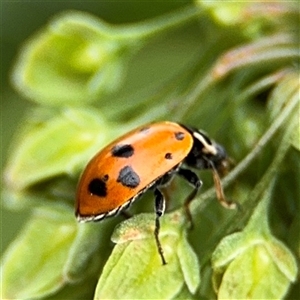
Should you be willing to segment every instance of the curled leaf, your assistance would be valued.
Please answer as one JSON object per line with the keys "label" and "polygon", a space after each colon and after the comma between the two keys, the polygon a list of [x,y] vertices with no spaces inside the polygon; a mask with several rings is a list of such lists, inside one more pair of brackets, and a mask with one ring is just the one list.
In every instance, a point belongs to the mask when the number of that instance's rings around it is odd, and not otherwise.
{"label": "curled leaf", "polygon": [[112,27],[99,19],[86,13],[73,11],[63,13],[52,19],[48,26],[44,28],[37,34],[30,38],[23,47],[17,60],[12,76],[12,81],[15,87],[24,95],[38,103],[57,106],[74,105],[95,102],[102,93],[110,93],[118,88],[122,80],[124,69],[130,53],[135,49],[135,43],[128,40],[121,40],[115,35]]}
{"label": "curled leaf", "polygon": [[65,174],[72,175],[79,173],[82,166],[93,154],[97,152],[100,146],[104,144],[108,137],[105,133],[105,123],[99,114],[94,111],[88,110],[66,109],[54,117],[37,122],[33,122],[28,126],[26,126],[15,142],[5,173],[6,184],[13,190],[20,190],[44,180]]}
{"label": "curled leaf", "polygon": [[51,294],[67,284],[68,280],[62,273],[68,255],[70,246],[73,242],[76,236],[77,226],[72,213],[63,207],[61,210],[55,209],[44,208],[42,209],[37,209],[33,215],[13,243],[9,246],[4,255],[1,263],[2,275],[2,297],[5,299],[28,299],[39,298]]}

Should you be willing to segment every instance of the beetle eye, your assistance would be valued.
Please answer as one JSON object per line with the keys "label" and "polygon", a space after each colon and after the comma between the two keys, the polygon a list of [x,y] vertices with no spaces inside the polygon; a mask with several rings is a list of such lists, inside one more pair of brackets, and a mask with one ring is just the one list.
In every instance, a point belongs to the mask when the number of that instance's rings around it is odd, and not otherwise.
{"label": "beetle eye", "polygon": [[222,160],[227,158],[227,154],[225,148],[218,144],[216,144],[214,145],[217,151],[216,158],[218,160]]}
{"label": "beetle eye", "polygon": [[221,174],[226,174],[230,166],[230,160],[227,155],[226,150],[222,146],[218,144],[214,144],[214,146],[216,150],[216,155],[211,156],[209,159],[214,165],[214,166],[218,171]]}

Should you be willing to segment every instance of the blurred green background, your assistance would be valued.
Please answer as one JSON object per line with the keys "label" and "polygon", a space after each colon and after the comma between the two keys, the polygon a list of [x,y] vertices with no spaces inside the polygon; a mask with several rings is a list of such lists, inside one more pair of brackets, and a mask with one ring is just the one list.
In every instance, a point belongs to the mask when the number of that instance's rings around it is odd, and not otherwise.
{"label": "blurred green background", "polygon": [[[292,37],[297,30],[298,14],[289,9],[286,14],[284,5],[278,11],[281,18],[276,19],[276,4],[256,13],[257,5],[252,12],[252,18],[241,18],[239,23],[235,23],[239,5],[234,2],[228,11],[221,10],[221,15],[229,18],[229,24],[213,18],[217,17],[204,13],[197,21],[190,21],[147,40],[130,60],[121,88],[114,93],[100,96],[97,108],[100,112],[95,119],[101,119],[100,113],[104,116],[110,128],[116,126],[117,130],[126,130],[126,126],[161,118],[185,122],[189,124],[199,124],[221,143],[225,145],[228,152],[237,163],[253,150],[259,139],[278,113],[284,108],[288,99],[289,89],[298,84],[296,69],[299,56],[298,45],[299,38]],[[193,1],[147,1],[79,2],[67,1],[41,2],[1,2],[1,44],[2,48],[1,89],[1,168],[5,166],[8,157],[11,153],[10,146],[14,133],[18,132],[27,113],[32,108],[40,106],[27,100],[13,89],[9,79],[13,65],[24,42],[45,26],[52,17],[67,10],[76,10],[89,13],[111,24],[128,24],[154,18],[185,6]],[[292,216],[297,227],[299,223],[295,208],[298,202],[293,189],[296,185],[299,169],[293,163],[291,158],[284,163],[284,171],[294,182],[282,175],[276,183],[276,191],[284,187],[281,193],[275,193],[271,209],[275,229],[281,238],[294,237],[294,232],[289,233]],[[233,199],[247,198],[268,169],[270,161],[277,155],[278,136],[258,156],[258,160],[232,186]],[[29,210],[11,211],[1,206],[2,225],[1,252],[7,247],[29,216]],[[198,242],[201,231],[211,234],[210,221],[218,225],[220,215],[230,213],[222,211],[219,216],[212,210],[205,210],[200,222],[205,222],[207,226],[200,226],[198,231],[191,234],[193,240]],[[267,101],[273,85],[280,83],[281,73],[273,73],[282,69],[291,73],[290,79],[283,83],[273,98],[278,101]],[[24,157],[28,168],[21,166],[16,172],[22,180],[32,167],[29,157],[38,158],[29,147],[29,155]],[[263,79],[270,74],[276,74],[273,84],[267,84],[263,89]],[[196,90],[198,97],[206,100],[183,105],[183,101],[192,100]],[[203,173],[204,189],[212,184],[212,178]],[[295,140],[291,153],[298,159],[299,146]],[[41,142],[37,147],[37,153],[44,153],[48,146]],[[206,83],[211,89],[207,98],[205,87],[197,91],[198,87]],[[48,80],[45,80],[47,91],[44,95],[50,94],[53,90]],[[248,215],[253,212],[255,203],[249,198],[249,206]],[[72,202],[76,181],[73,181],[69,193]],[[240,217],[235,219],[236,223],[246,221],[247,212]],[[201,244],[197,245],[198,257],[204,257]],[[80,153],[71,138],[70,147],[76,153]],[[210,85],[205,76],[207,70],[214,82]],[[106,81],[108,86],[117,77],[113,76]],[[95,145],[95,137],[99,136],[97,129],[91,144]],[[218,11],[220,7],[217,1],[212,3]],[[57,148],[55,142],[49,138],[51,146]],[[42,162],[52,163],[41,155]],[[73,45],[65,53],[68,57],[70,49],[74,50]],[[69,163],[70,157],[65,154],[65,160]],[[250,102],[245,95],[245,91],[249,93]],[[12,184],[18,182],[12,175]],[[184,114],[186,106],[189,110],[189,114]],[[46,47],[41,50],[43,58]],[[61,131],[64,140],[66,131]],[[153,204],[149,201],[149,212]],[[12,280],[12,291],[16,281]],[[186,191],[185,186],[180,193]],[[109,136],[115,133],[111,130]],[[168,94],[165,98],[161,94]],[[245,71],[241,66],[245,65]],[[210,252],[209,248],[204,250]]]}
{"label": "blurred green background", "polygon": [[[183,6],[191,1],[118,1],[99,1],[87,2],[61,1],[51,2],[47,1],[31,2],[15,2],[1,1],[1,73],[1,168],[3,168],[9,152],[11,140],[27,110],[36,105],[22,97],[12,88],[9,77],[14,61],[23,42],[47,23],[51,17],[60,12],[67,10],[78,10],[91,13],[112,24],[136,22],[157,16]],[[168,34],[168,37],[161,35],[148,44],[138,53],[130,63],[125,83],[118,93],[122,95],[137,90],[150,83],[158,82],[167,75],[175,74],[183,66],[199,51],[199,27],[194,24],[190,24]],[[1,206],[2,226],[1,253],[6,248],[28,216],[28,212],[24,211],[11,212]],[[178,62],[174,67],[174,61]]]}

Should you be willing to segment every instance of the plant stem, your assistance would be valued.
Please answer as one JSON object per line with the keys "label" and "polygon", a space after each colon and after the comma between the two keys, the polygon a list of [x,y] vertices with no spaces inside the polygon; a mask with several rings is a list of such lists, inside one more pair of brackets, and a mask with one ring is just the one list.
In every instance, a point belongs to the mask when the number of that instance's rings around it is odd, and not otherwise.
{"label": "plant stem", "polygon": [[[201,267],[211,259],[211,253],[221,238],[228,234],[243,228],[248,221],[250,217],[260,201],[263,199],[262,193],[268,189],[270,193],[270,190],[272,187],[272,180],[274,176],[278,171],[278,167],[283,160],[287,152],[290,147],[290,141],[291,133],[294,128],[293,124],[291,123],[285,132],[278,149],[275,155],[274,159],[261,179],[249,196],[247,203],[249,203],[246,210],[243,210],[243,214],[237,211],[234,215],[231,215],[223,221],[222,225],[218,231],[214,235],[212,240],[207,244],[209,245],[206,250],[201,259]],[[207,191],[202,199],[212,197],[212,191]],[[196,207],[191,210],[193,218],[197,216]],[[207,205],[208,201],[203,201],[201,206]],[[295,107],[295,103],[291,103],[290,108]]]}
{"label": "plant stem", "polygon": [[230,185],[252,162],[259,154],[271,139],[277,131],[287,120],[290,116],[293,111],[299,103],[299,92],[297,86],[293,96],[288,104],[283,110],[279,116],[278,116],[258,142],[251,152],[247,155],[235,169],[222,181],[223,187]]}
{"label": "plant stem", "polygon": [[127,39],[134,40],[134,39],[138,40],[145,39],[158,34],[194,19],[198,17],[201,12],[201,10],[194,5],[190,5],[176,11],[154,18],[149,21],[145,21],[134,24],[128,25],[123,25],[122,28],[117,26],[112,27],[112,34],[117,38],[126,40]]}
{"label": "plant stem", "polygon": [[242,91],[240,95],[238,95],[237,100],[237,101],[241,106],[241,102],[246,101],[261,92],[271,87],[280,81],[290,70],[290,69],[285,68],[270,74],[269,74],[265,77],[260,79],[249,86]]}
{"label": "plant stem", "polygon": [[[251,152],[225,177],[222,181],[223,188],[227,187],[233,182],[234,182],[239,175],[246,170],[246,169],[253,161],[267,144],[278,130],[287,120],[293,112],[299,103],[299,92],[297,87],[293,95],[288,103],[279,116],[278,116],[258,142]],[[206,199],[212,198],[215,193],[215,188],[213,187],[200,196],[202,201],[192,201],[190,209],[193,217],[196,217],[200,210],[202,210],[208,203]],[[289,147],[291,143],[287,142],[287,146]]]}
{"label": "plant stem", "polygon": [[259,40],[259,42],[247,44],[237,48],[228,51],[220,57],[199,83],[188,92],[184,97],[185,99],[184,104],[176,114],[177,119],[181,119],[187,116],[189,112],[196,103],[199,97],[231,73],[242,68],[247,68],[259,65],[269,64],[273,62],[277,62],[282,60],[297,59],[299,58],[299,49],[293,44],[294,40],[293,36],[288,34],[279,34]]}

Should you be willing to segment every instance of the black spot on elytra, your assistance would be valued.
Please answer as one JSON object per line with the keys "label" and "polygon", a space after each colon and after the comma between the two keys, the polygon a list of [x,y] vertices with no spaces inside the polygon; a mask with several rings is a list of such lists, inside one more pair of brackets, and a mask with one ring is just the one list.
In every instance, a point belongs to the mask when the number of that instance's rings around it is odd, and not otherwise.
{"label": "black spot on elytra", "polygon": [[105,174],[102,179],[102,180],[106,182],[107,180],[108,182],[109,176],[108,174],[107,174]]}
{"label": "black spot on elytra", "polygon": [[100,197],[105,197],[107,194],[106,180],[101,179],[97,178],[91,180],[88,186],[88,190],[91,194],[96,195]]}
{"label": "black spot on elytra", "polygon": [[173,158],[172,155],[172,153],[166,153],[165,155],[165,159],[168,159],[169,160]]}
{"label": "black spot on elytra", "polygon": [[183,140],[185,135],[184,132],[176,132],[175,134],[175,138],[178,140]]}
{"label": "black spot on elytra", "polygon": [[126,158],[131,157],[134,153],[134,148],[129,144],[120,144],[115,146],[114,146],[111,151],[112,155],[116,157],[121,157]]}
{"label": "black spot on elytra", "polygon": [[133,188],[137,187],[140,183],[140,179],[137,173],[129,166],[126,166],[120,170],[117,182],[119,182],[124,186],[131,188]]}

